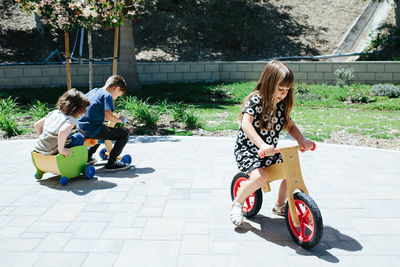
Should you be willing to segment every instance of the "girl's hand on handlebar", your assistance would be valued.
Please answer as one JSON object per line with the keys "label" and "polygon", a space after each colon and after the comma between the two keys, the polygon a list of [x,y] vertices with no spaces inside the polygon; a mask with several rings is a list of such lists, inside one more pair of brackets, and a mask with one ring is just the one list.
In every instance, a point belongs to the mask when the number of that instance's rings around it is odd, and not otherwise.
{"label": "girl's hand on handlebar", "polygon": [[307,151],[308,150],[313,150],[311,151],[315,150],[316,146],[315,143],[308,139],[304,139],[298,143],[301,146],[300,151],[303,152]]}
{"label": "girl's hand on handlebar", "polygon": [[267,144],[263,144],[260,148],[258,152],[259,157],[264,158],[266,156],[271,156],[275,155],[276,152],[274,146],[269,145]]}

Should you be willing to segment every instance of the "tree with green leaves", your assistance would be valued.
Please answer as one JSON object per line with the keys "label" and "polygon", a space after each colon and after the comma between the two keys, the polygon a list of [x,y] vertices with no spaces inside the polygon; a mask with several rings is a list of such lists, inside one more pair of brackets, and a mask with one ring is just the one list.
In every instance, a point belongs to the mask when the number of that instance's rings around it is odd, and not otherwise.
{"label": "tree with green leaves", "polygon": [[[119,27],[123,22],[125,18],[128,22],[133,20],[134,11],[132,1],[118,0],[67,0],[16,0],[21,6],[23,10],[29,13],[34,13],[40,17],[43,24],[49,27],[63,30],[65,33],[65,50],[67,70],[67,88],[71,89],[70,66],[69,43],[69,33],[81,26],[88,31],[89,55],[89,87],[92,88],[93,74],[93,68],[92,64],[93,60],[91,37],[92,30],[102,28],[110,29],[112,28],[116,29],[115,44],[114,50],[118,49],[118,31]],[[113,74],[116,74],[117,54],[115,51],[114,56],[114,61]]]}

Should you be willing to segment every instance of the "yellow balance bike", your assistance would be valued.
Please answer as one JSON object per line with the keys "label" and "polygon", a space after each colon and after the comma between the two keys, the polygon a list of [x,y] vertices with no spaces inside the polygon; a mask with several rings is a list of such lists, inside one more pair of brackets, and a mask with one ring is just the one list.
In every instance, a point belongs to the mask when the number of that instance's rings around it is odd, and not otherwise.
{"label": "yellow balance bike", "polygon": [[[308,195],[308,191],[304,183],[301,172],[298,151],[302,147],[298,146],[294,146],[276,149],[276,152],[282,154],[283,162],[272,165],[264,169],[267,175],[267,179],[264,185],[259,189],[250,195],[245,201],[243,208],[244,216],[248,218],[256,215],[261,208],[263,199],[262,191],[267,192],[271,191],[269,183],[276,180],[287,179],[287,199],[285,213],[285,219],[288,230],[294,241],[303,248],[311,248],[317,245],[321,241],[323,230],[323,220],[319,208],[312,198]],[[247,174],[240,172],[233,179],[231,185],[231,194],[232,200],[236,198],[242,183],[246,181],[249,177]],[[263,159],[264,156],[261,150],[258,155]],[[315,150],[315,143],[311,150]]]}

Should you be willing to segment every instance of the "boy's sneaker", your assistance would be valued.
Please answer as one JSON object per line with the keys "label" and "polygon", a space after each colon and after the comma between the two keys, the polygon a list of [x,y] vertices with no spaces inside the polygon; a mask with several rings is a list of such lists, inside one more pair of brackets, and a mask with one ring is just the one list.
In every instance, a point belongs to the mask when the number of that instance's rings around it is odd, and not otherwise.
{"label": "boy's sneaker", "polygon": [[118,161],[116,161],[110,165],[108,163],[105,167],[105,171],[114,171],[125,170],[129,168],[130,166],[130,165],[117,160]]}
{"label": "boy's sneaker", "polygon": [[98,161],[93,157],[89,158],[91,159],[88,159],[87,163],[88,165],[92,165]]}

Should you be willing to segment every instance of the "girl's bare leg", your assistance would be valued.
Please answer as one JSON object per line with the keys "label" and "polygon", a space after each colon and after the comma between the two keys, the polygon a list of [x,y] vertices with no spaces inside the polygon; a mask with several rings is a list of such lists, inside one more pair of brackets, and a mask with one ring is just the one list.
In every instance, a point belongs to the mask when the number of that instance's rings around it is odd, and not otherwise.
{"label": "girl's bare leg", "polygon": [[285,204],[287,196],[287,181],[285,178],[281,183],[278,194],[278,198],[276,202],[276,206],[280,207],[281,206]]}
{"label": "girl's bare leg", "polygon": [[248,196],[263,186],[267,177],[263,169],[264,168],[259,168],[250,172],[250,176],[249,180],[246,181],[241,184],[240,189],[237,196],[235,200],[241,204],[243,204]]}
{"label": "girl's bare leg", "polygon": [[230,216],[231,216],[231,221],[237,226],[242,225],[244,220],[243,214],[243,210],[242,210],[245,199],[252,193],[262,187],[266,179],[266,175],[262,168],[253,170],[250,174],[250,179],[242,183],[237,196],[232,204],[232,208]]}

